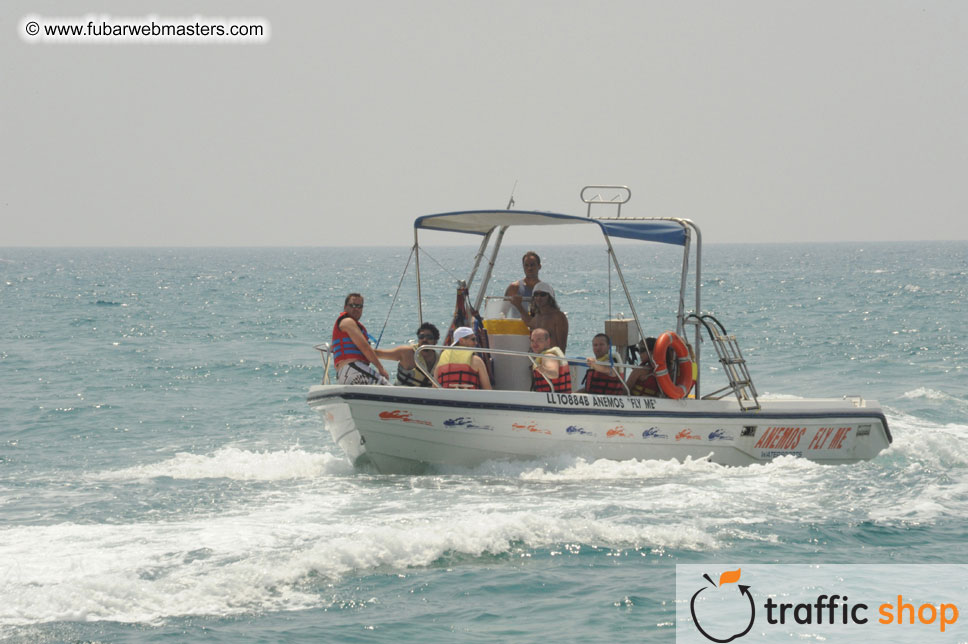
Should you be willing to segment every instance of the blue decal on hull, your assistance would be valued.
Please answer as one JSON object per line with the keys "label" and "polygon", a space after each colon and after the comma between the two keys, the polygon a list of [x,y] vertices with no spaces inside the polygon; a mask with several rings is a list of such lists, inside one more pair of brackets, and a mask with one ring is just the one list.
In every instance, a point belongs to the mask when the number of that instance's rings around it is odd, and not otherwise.
{"label": "blue decal on hull", "polygon": [[474,424],[473,419],[469,417],[459,417],[457,418],[449,419],[444,421],[444,425],[447,427],[462,427],[470,429],[475,429],[493,431],[493,427],[486,425],[480,425]]}

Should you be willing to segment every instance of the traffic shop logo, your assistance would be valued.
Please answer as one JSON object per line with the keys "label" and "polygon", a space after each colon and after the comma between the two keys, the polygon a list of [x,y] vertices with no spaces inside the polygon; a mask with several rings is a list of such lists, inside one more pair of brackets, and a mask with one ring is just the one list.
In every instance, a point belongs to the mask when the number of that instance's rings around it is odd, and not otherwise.
{"label": "traffic shop logo", "polygon": [[[692,595],[690,603],[690,613],[697,630],[708,640],[719,643],[727,643],[745,635],[752,629],[755,619],[755,604],[748,585],[738,584],[741,576],[741,569],[721,573],[718,585],[706,574],[701,575],[707,582]],[[700,608],[697,612],[697,600],[702,607],[704,600],[713,599],[728,606],[726,614],[705,615],[700,619],[700,614],[706,613]]]}
{"label": "traffic shop logo", "polygon": [[[938,588],[923,590],[898,586],[879,601],[868,596],[861,602],[849,600],[842,578],[840,586],[825,593],[801,598],[791,597],[792,601],[777,601],[778,595],[768,591],[763,595],[763,584],[774,589],[789,585],[791,579],[780,577],[783,566],[765,576],[760,565],[746,571],[755,577],[761,593],[761,627],[765,631],[796,633],[801,627],[843,630],[868,629],[866,636],[876,641],[889,633],[892,638],[905,637],[911,641],[926,642],[933,632],[943,636],[959,620],[959,611],[953,591]],[[717,583],[705,572],[700,577],[706,582],[693,592],[692,582],[685,580],[677,595],[683,599],[692,592],[689,607],[692,621],[697,631],[708,641],[725,644],[749,634],[756,620],[757,606],[749,585],[740,583],[742,568],[722,572]],[[943,592],[942,601],[931,601],[933,593]],[[695,580],[701,568],[694,570],[688,577]]]}

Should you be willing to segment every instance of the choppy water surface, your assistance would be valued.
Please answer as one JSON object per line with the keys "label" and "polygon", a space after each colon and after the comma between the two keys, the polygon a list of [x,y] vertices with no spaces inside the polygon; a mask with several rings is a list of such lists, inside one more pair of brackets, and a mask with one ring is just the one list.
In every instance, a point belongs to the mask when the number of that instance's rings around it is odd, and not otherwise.
{"label": "choppy water surface", "polygon": [[[738,335],[760,392],[772,397],[860,394],[883,403],[896,443],[872,462],[835,468],[786,457],[764,466],[731,469],[707,463],[580,461],[500,463],[421,476],[376,476],[352,470],[304,402],[323,369],[311,345],[327,339],[346,292],[359,289],[368,298],[364,318],[373,335],[380,334],[409,249],[249,249],[192,250],[0,249],[0,638],[27,641],[494,641],[674,641],[675,563],[698,562],[958,563],[968,525],[968,381],[964,321],[968,296],[968,243],[946,243],[707,246],[703,308],[714,312]],[[543,277],[553,284],[572,324],[569,353],[579,353],[599,327],[608,277],[602,251],[558,246],[543,250]],[[677,255],[621,247],[646,325],[661,331],[670,326]],[[440,248],[421,264],[427,278],[440,280],[423,313],[442,327],[454,305],[449,273],[460,275],[469,250]],[[408,341],[416,324],[413,279],[406,279],[381,342]],[[517,251],[496,272],[500,285],[517,277]]]}

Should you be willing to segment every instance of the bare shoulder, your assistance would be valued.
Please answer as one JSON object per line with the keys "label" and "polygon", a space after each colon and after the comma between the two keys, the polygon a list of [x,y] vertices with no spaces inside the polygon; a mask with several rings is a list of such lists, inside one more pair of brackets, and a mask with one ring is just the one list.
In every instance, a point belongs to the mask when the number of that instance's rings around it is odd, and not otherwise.
{"label": "bare shoulder", "polygon": [[341,330],[346,331],[353,328],[359,328],[358,324],[353,318],[349,317],[345,317],[338,325]]}

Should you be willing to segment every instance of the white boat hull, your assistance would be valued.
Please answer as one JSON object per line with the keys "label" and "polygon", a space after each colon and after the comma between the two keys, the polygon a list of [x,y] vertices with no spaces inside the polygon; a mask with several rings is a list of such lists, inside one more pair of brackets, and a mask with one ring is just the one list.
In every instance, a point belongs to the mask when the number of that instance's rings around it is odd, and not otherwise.
{"label": "white boat hull", "polygon": [[369,464],[381,473],[418,473],[437,465],[474,467],[491,460],[532,460],[563,455],[595,459],[678,459],[709,457],[715,463],[738,466],[767,462],[780,455],[794,455],[822,463],[841,464],[872,459],[892,442],[887,422],[877,403],[856,398],[779,401],[762,401],[759,411],[742,411],[736,400],[679,400],[505,391],[467,391],[378,386],[317,385],[310,389],[308,403],[321,413],[334,440],[358,468]]}

